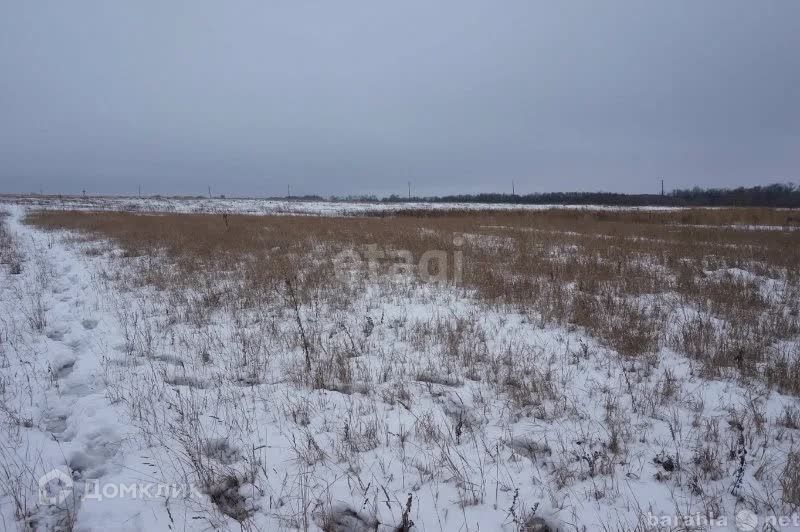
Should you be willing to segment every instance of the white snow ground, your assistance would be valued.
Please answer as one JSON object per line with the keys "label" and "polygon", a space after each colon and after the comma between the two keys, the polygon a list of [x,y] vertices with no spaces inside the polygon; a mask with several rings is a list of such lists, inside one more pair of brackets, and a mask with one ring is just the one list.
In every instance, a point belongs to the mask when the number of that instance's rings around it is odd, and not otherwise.
{"label": "white snow ground", "polygon": [[[243,324],[223,315],[199,328],[175,319],[164,296],[145,286],[126,292],[118,280],[130,263],[112,253],[93,258],[81,253],[85,243],[20,224],[24,208],[12,205],[6,223],[25,257],[22,274],[0,271],[0,357],[5,420],[0,437],[2,468],[2,526],[10,531],[27,523],[37,529],[113,530],[240,529],[235,512],[247,512],[249,529],[391,530],[399,525],[410,494],[413,530],[515,530],[531,511],[562,530],[673,530],[683,520],[717,519],[714,530],[735,530],[754,511],[763,524],[769,515],[779,514],[779,470],[800,432],[775,424],[785,407],[799,405],[795,398],[743,387],[732,381],[707,381],[697,376],[686,359],[664,348],[651,369],[612,354],[576,331],[541,326],[514,312],[487,309],[460,291],[429,286],[377,284],[346,315],[325,309],[302,309],[309,326],[330,333],[331,347],[349,330],[358,349],[354,372],[372,387],[362,390],[301,389],[290,380],[301,353],[279,334],[294,327],[289,316],[246,316]],[[489,382],[492,375],[468,373],[432,336],[441,326],[457,329],[475,327],[476,352],[491,358],[484,367],[525,369],[520,377],[543,388],[539,403],[515,406]],[[55,468],[73,495],[52,505],[40,500],[39,478]],[[721,471],[703,471],[705,452],[734,453],[712,461]],[[613,431],[620,431],[622,451],[610,451]],[[747,450],[741,481],[737,483],[738,455]],[[61,499],[56,478],[44,493]],[[273,326],[275,344],[259,334]],[[197,471],[211,476],[204,487]],[[240,365],[238,357],[255,355]],[[249,381],[253,369],[261,379]],[[374,327],[363,327],[368,315]]]}

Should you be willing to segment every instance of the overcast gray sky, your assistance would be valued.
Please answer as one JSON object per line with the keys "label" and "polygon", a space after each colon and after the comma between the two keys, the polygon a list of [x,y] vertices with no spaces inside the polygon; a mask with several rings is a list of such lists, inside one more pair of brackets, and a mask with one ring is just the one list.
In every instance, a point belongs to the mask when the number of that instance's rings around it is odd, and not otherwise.
{"label": "overcast gray sky", "polygon": [[734,0],[591,1],[475,0],[329,1],[37,1],[0,2],[0,192],[91,193],[134,194],[139,184],[145,193],[203,194],[210,184],[215,193],[231,195],[279,195],[291,182],[293,193],[348,194],[404,194],[409,179],[416,194],[509,191],[513,179],[518,193],[560,190],[656,191],[663,176],[668,187],[749,185],[800,180],[800,1]]}

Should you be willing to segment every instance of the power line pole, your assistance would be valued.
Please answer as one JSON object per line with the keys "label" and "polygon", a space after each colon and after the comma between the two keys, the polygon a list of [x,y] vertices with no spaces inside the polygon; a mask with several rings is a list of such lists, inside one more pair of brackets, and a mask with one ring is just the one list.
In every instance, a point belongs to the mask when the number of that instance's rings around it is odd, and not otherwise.
{"label": "power line pole", "polygon": [[141,185],[138,185],[138,197],[141,198]]}
{"label": "power line pole", "polygon": [[291,191],[290,184],[287,184],[287,198],[291,199]]}
{"label": "power line pole", "polygon": [[410,201],[411,197],[411,183],[412,182],[408,181],[408,198]]}
{"label": "power line pole", "polygon": [[512,181],[512,196],[516,195],[515,194],[515,184],[513,180]]}
{"label": "power line pole", "polygon": [[664,196],[664,181],[662,178],[661,183],[661,196]]}
{"label": "power line pole", "polygon": [[208,189],[208,197],[211,198],[212,196],[211,192],[211,188],[209,184]]}

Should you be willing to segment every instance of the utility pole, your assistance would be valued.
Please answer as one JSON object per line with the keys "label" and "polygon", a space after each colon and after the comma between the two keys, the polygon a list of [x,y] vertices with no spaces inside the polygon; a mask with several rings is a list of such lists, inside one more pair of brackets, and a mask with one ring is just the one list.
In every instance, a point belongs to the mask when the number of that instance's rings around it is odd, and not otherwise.
{"label": "utility pole", "polygon": [[290,184],[287,184],[287,198],[290,199],[291,197],[291,191]]}
{"label": "utility pole", "polygon": [[211,188],[209,184],[208,189],[208,197],[211,198],[212,196],[211,192]]}
{"label": "utility pole", "polygon": [[661,183],[661,196],[664,196],[664,181],[662,178]]}
{"label": "utility pole", "polygon": [[515,184],[513,180],[512,181],[512,196],[515,196]]}
{"label": "utility pole", "polygon": [[141,198],[141,185],[138,185],[138,197]]}
{"label": "utility pole", "polygon": [[411,183],[412,182],[408,181],[408,198],[410,201],[411,197]]}

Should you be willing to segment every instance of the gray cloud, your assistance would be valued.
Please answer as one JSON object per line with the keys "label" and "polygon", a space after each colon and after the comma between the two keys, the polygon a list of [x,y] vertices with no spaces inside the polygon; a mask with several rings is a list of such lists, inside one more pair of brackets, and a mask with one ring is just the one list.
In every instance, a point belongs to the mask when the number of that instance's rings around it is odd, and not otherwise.
{"label": "gray cloud", "polygon": [[208,185],[227,195],[283,194],[289,182],[297,193],[403,193],[408,179],[420,194],[503,190],[515,179],[518,191],[577,190],[652,191],[664,177],[668,186],[728,186],[800,180],[800,3],[793,0],[755,2],[747,0],[566,2],[451,0],[436,2],[282,2],[162,2],[143,0],[136,2],[5,2],[0,9],[0,191],[44,190],[53,193],[134,193],[138,184],[148,193],[203,193]]}

